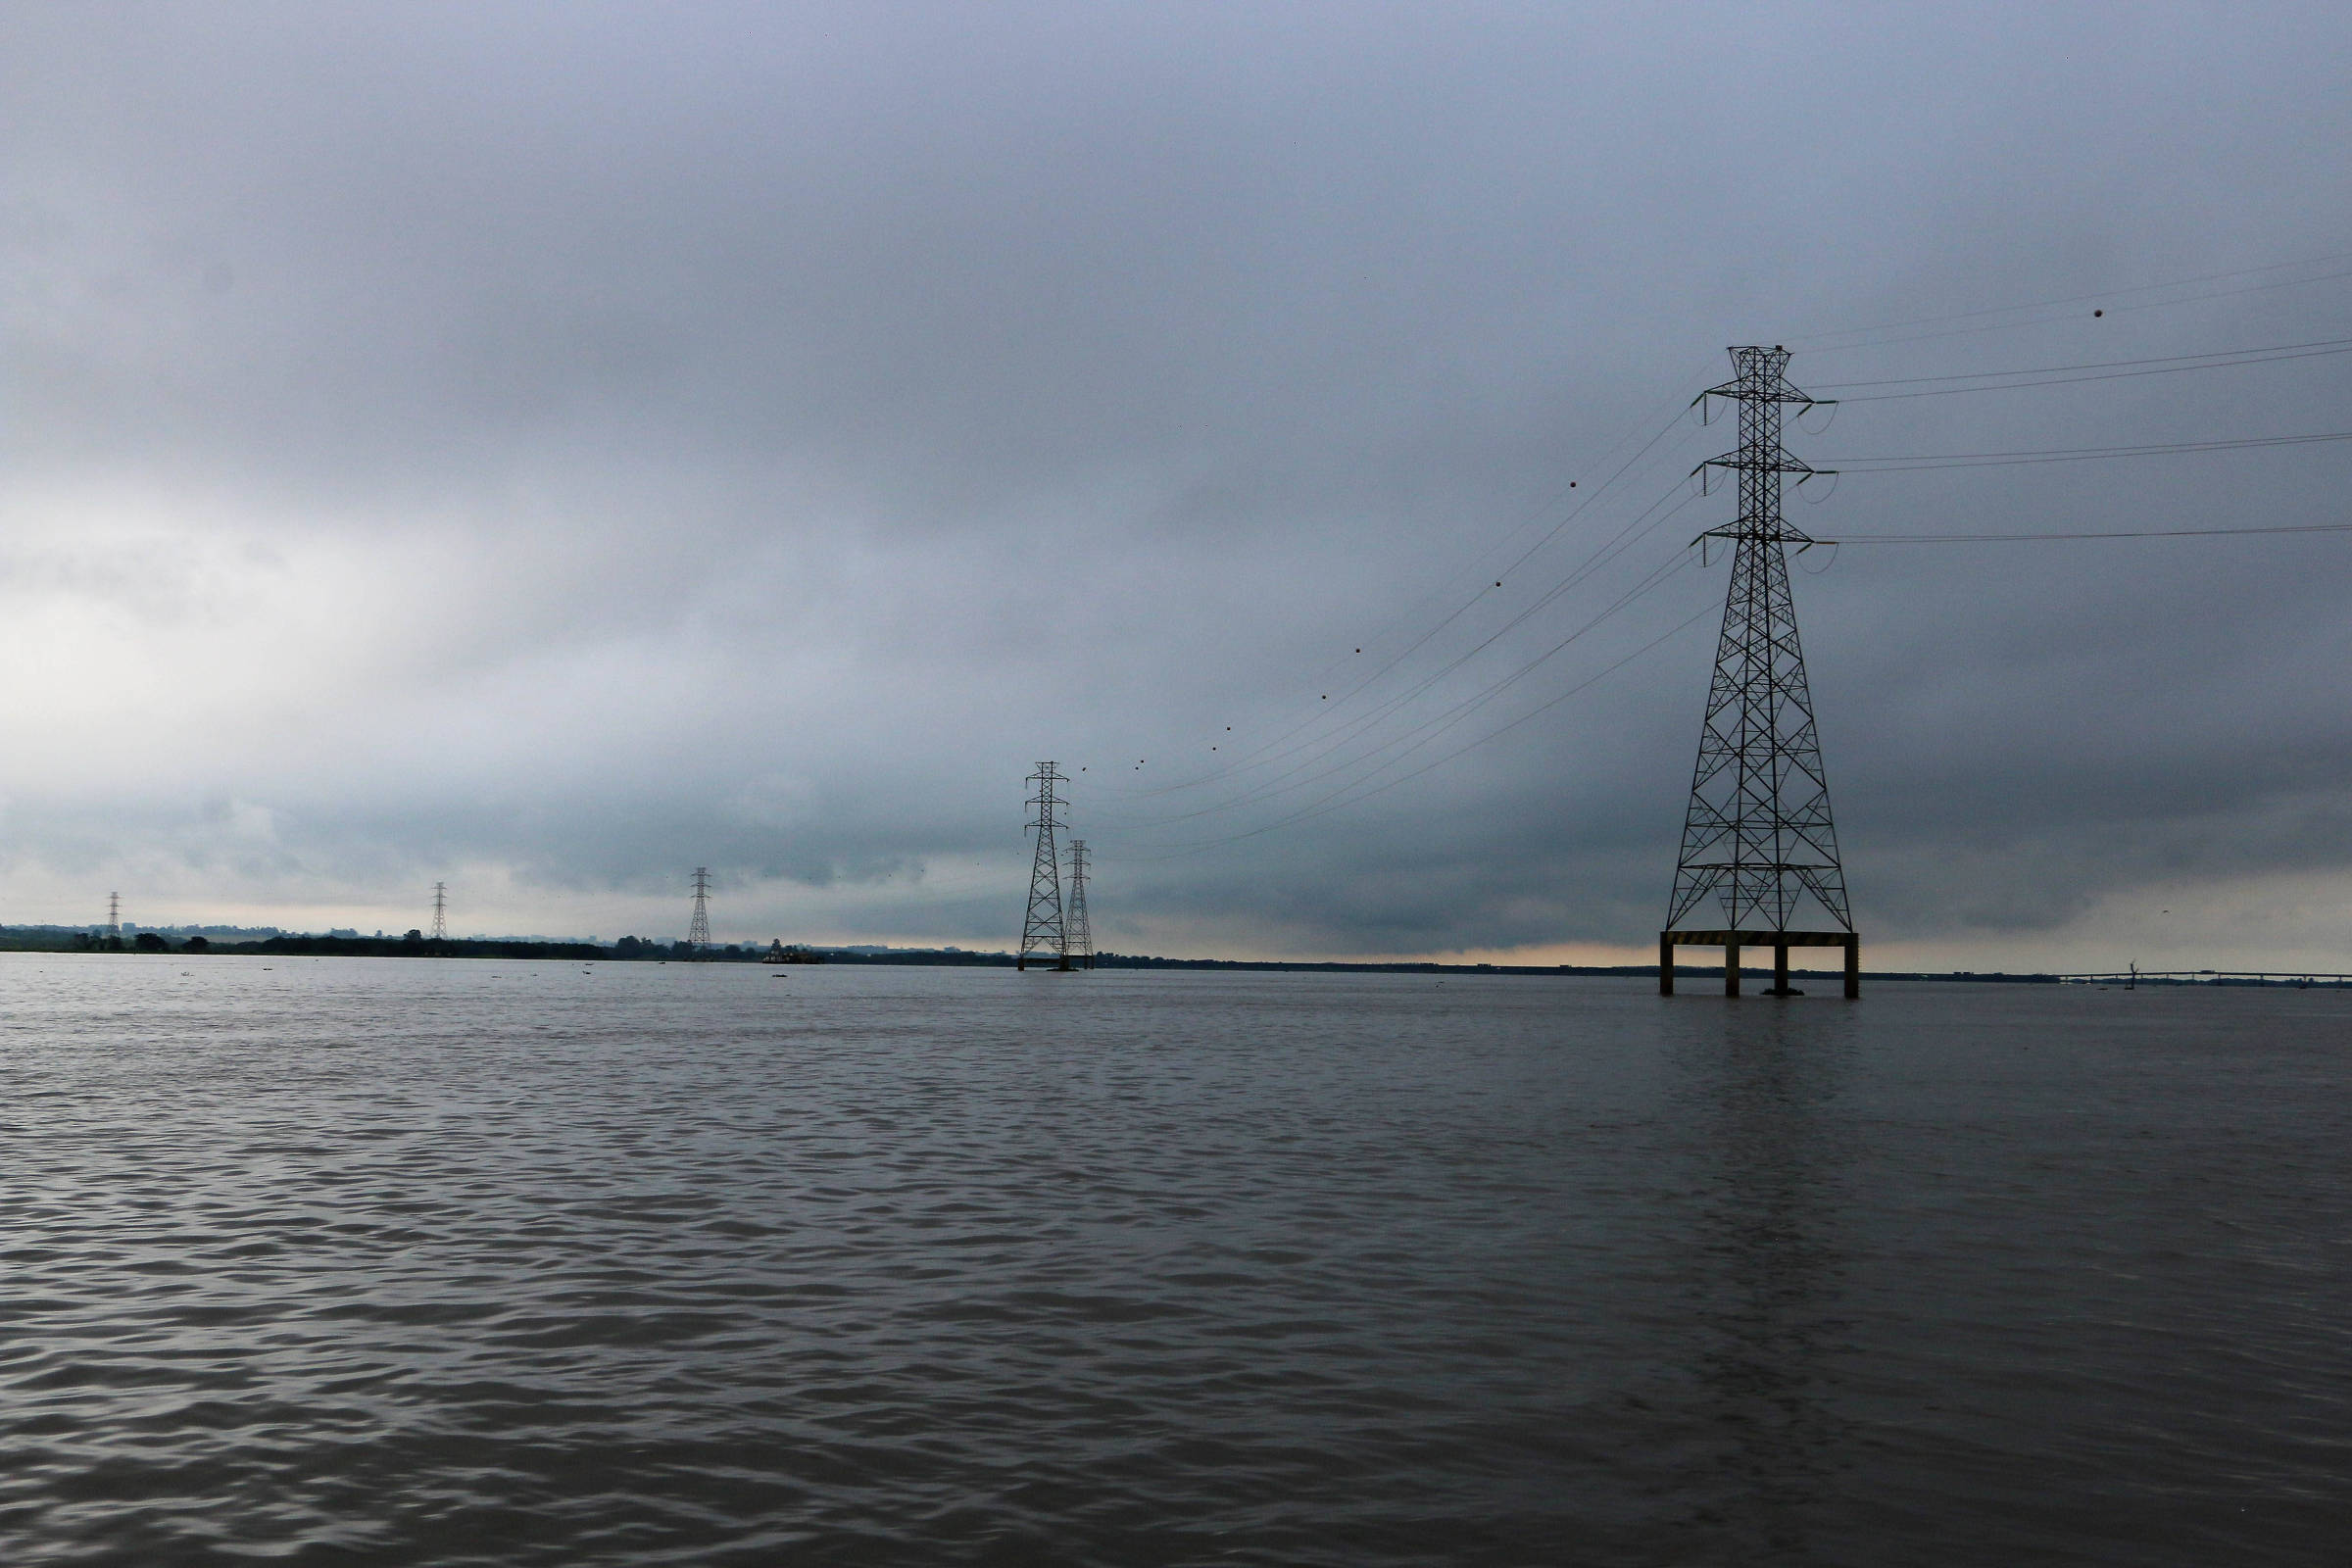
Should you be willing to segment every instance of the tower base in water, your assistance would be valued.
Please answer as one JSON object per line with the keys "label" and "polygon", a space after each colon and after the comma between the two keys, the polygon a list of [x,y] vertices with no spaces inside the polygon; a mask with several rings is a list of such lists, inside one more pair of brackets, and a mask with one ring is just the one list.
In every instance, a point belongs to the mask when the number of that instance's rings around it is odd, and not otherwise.
{"label": "tower base in water", "polygon": [[1659,937],[1659,994],[1669,996],[1675,993],[1675,958],[1678,946],[1720,947],[1725,951],[1725,996],[1740,996],[1740,965],[1742,949],[1770,947],[1775,954],[1774,984],[1766,995],[1795,995],[1788,986],[1788,950],[1792,947],[1842,947],[1844,957],[1844,997],[1851,999],[1860,996],[1859,935],[1850,931],[1788,931],[1664,930]]}

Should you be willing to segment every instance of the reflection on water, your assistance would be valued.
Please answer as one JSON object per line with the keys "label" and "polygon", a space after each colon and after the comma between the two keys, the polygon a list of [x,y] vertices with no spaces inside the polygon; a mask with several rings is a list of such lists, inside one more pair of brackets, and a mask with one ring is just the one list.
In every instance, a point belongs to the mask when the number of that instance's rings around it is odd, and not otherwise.
{"label": "reflection on water", "polygon": [[1697,1376],[1722,1442],[1720,1490],[1699,1514],[1744,1561],[1816,1561],[1808,1524],[1836,1471],[1851,1431],[1835,1404],[1836,1351],[1846,1326],[1839,1317],[1846,1242],[1840,1225],[1850,1159],[1845,1125],[1835,1111],[1853,1016],[1846,1007],[1781,1004],[1722,1009],[1722,1033],[1680,1054],[1677,1094],[1715,1174],[1697,1207],[1693,1249],[1700,1268],[1690,1290],[1698,1336]]}

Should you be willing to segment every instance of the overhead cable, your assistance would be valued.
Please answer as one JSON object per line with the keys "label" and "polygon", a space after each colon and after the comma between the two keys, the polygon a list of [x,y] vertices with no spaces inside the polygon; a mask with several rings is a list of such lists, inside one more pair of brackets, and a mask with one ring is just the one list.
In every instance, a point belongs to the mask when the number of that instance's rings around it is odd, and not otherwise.
{"label": "overhead cable", "polygon": [[1401,733],[1307,776],[1283,783],[1323,760],[1314,758],[1241,797],[1186,812],[1120,825],[1133,828],[1162,826],[1250,806],[1333,776],[1402,746],[1402,750],[1372,771],[1376,773],[1445,733],[1631,604],[1643,597],[1690,564],[1692,557],[1686,551],[1660,564],[1621,596],[1537,657],[1487,687]]}
{"label": "overhead cable", "polygon": [[2352,521],[2315,524],[2224,526],[2169,529],[2101,530],[2051,532],[1996,532],[1930,534],[1850,534],[1814,540],[1817,546],[1840,546],[1848,544],[1918,544],[2076,541],[2084,540],[2205,537],[2251,535],[2278,535],[2352,532]]}
{"label": "overhead cable", "polygon": [[[1338,752],[1399,711],[1637,542],[1661,526],[1695,498],[1695,492],[1686,490],[1682,500],[1638,530],[1626,529],[1607,547],[1473,647],[1372,710],[1328,733],[1232,770],[1228,778],[1318,746],[1322,748],[1285,770],[1250,786],[1241,795],[1197,810],[1126,824],[1133,826],[1171,822],[1243,807],[1298,786],[1283,783]],[[1542,662],[1689,562],[1685,553],[1669,558],[1643,576],[1636,585],[1534,662]],[[1345,766],[1410,738],[1432,721],[1426,721],[1338,766]],[[1676,493],[1671,490],[1642,514],[1646,516]],[[1328,769],[1309,778],[1328,776]]]}
{"label": "overhead cable", "polygon": [[1721,612],[1711,604],[1666,631],[1533,710],[1412,771],[1352,794],[1365,780],[1358,779],[1307,806],[1292,815],[1245,832],[1177,848],[1161,855],[1134,857],[1146,860],[1173,859],[1233,844],[1354,806],[1446,764],[1568,701],[1698,623]]}
{"label": "overhead cable", "polygon": [[1849,387],[1909,386],[1918,390],[1862,394],[1837,399],[1839,404],[1896,400],[2132,378],[2330,356],[2352,353],[2352,338],[2260,349],[2004,371],[1993,371],[1824,384],[1822,391],[1838,391]]}
{"label": "overhead cable", "polygon": [[[1651,515],[1683,490],[1679,477],[1675,484],[1594,550],[1563,578],[1485,639],[1398,696],[1388,699],[1366,715],[1341,716],[1355,699],[1387,676],[1501,586],[1504,577],[1495,579],[1494,589],[1483,589],[1371,672],[1348,687],[1315,716],[1293,726],[1221,767],[1183,782],[1140,791],[1116,791],[1122,799],[1140,800],[1214,784],[1277,762],[1329,741],[1342,746],[1371,724],[1377,723],[1592,574],[1665,520]],[[1679,412],[1610,474],[1580,505],[1504,569],[1506,578],[1595,504],[1681,423]],[[1689,504],[1688,496],[1665,515]]]}
{"label": "overhead cable", "polygon": [[2008,466],[2179,455],[2220,451],[2263,449],[2352,440],[2352,430],[2284,436],[2237,438],[2093,448],[2025,450],[2008,452],[1853,457],[1823,460],[1824,466],[1847,474],[1883,473],[1955,467]]}

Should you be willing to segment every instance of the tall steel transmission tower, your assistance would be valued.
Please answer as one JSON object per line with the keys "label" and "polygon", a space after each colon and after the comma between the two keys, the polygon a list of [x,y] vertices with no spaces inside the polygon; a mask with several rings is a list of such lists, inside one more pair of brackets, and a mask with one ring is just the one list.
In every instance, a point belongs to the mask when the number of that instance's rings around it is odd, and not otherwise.
{"label": "tall steel transmission tower", "polygon": [[1084,840],[1074,839],[1070,843],[1068,896],[1065,913],[1065,938],[1063,953],[1070,965],[1091,970],[1094,966],[1095,954],[1088,913],[1086,891],[1089,854]]}
{"label": "tall steel transmission tower", "polygon": [[[1671,994],[1676,945],[1721,946],[1726,950],[1727,994],[1739,995],[1740,947],[1771,945],[1777,957],[1774,994],[1787,995],[1789,946],[1838,946],[1845,949],[1847,996],[1858,995],[1858,940],[1853,929],[1788,578],[1786,548],[1814,542],[1781,515],[1784,477],[1817,472],[1782,448],[1783,406],[1818,403],[1786,380],[1788,352],[1779,347],[1732,347],[1735,377],[1699,396],[1734,401],[1739,407],[1740,447],[1699,466],[1736,473],[1739,505],[1735,522],[1701,536],[1731,541],[1732,571],[1668,917],[1660,942],[1660,990]],[[1788,921],[1808,898],[1836,923],[1833,931],[1791,931]],[[1725,927],[1703,931],[1678,927],[1710,897],[1720,900]]]}
{"label": "tall steel transmission tower", "polygon": [[121,926],[119,910],[119,892],[110,892],[107,927],[107,935],[110,942],[119,945],[121,940]]}
{"label": "tall steel transmission tower", "polygon": [[444,882],[436,881],[433,890],[433,908],[431,930],[431,939],[438,944],[447,940],[446,922],[446,890]]}
{"label": "tall steel transmission tower", "polygon": [[1015,968],[1025,970],[1031,953],[1054,955],[1057,970],[1071,967],[1058,871],[1059,863],[1055,834],[1065,826],[1060,814],[1063,804],[1057,797],[1056,786],[1066,780],[1054,760],[1041,761],[1027,781],[1037,788],[1026,804],[1037,808],[1037,816],[1027,824],[1036,834],[1032,880]]}
{"label": "tall steel transmission tower", "polygon": [[690,948],[698,951],[712,944],[708,909],[708,895],[710,888],[710,874],[707,867],[696,867],[693,879],[694,899],[689,930],[686,940]]}

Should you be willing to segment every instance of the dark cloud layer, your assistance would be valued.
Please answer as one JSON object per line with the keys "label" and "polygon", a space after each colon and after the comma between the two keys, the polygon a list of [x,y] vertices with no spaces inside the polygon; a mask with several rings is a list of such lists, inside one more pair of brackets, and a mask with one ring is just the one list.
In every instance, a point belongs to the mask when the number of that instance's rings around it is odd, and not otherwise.
{"label": "dark cloud layer", "polygon": [[[1746,340],[1789,342],[1802,385],[2352,338],[2352,267],[2242,271],[2352,251],[2340,215],[2347,24],[2334,9],[1683,9],[1664,19],[1550,6],[1105,8],[227,7],[18,8],[0,27],[0,609],[20,685],[1,708],[7,918],[76,918],[118,883],[173,916],[229,908],[400,923],[438,875],[502,927],[671,929],[685,867],[718,866],[738,933],[1003,944],[1018,916],[1021,774],[1042,755],[1077,767],[1075,820],[1100,855],[1098,927],[1112,946],[1238,953],[1406,953],[1638,944],[1662,911],[1723,568],[1688,566],[1415,752],[1412,731],[1559,641],[1730,511],[1724,495],[1688,502],[1603,568],[1333,755],[1408,775],[1699,618],[1554,709],[1358,805],[1290,822],[1355,776],[1270,768],[1152,795],[1372,711],[1527,610],[1731,434],[1677,425],[1611,489],[1600,483]],[[2351,941],[2341,536],[1814,552],[1796,583],[1860,918],[1932,956],[2330,954]],[[1796,519],[1822,535],[2337,521],[2350,443],[2111,462],[1853,476]],[[2342,430],[2352,357],[1846,408],[1790,442],[1812,458],[2007,451]],[[1852,336],[1851,329],[2080,296],[2082,305]]]}

